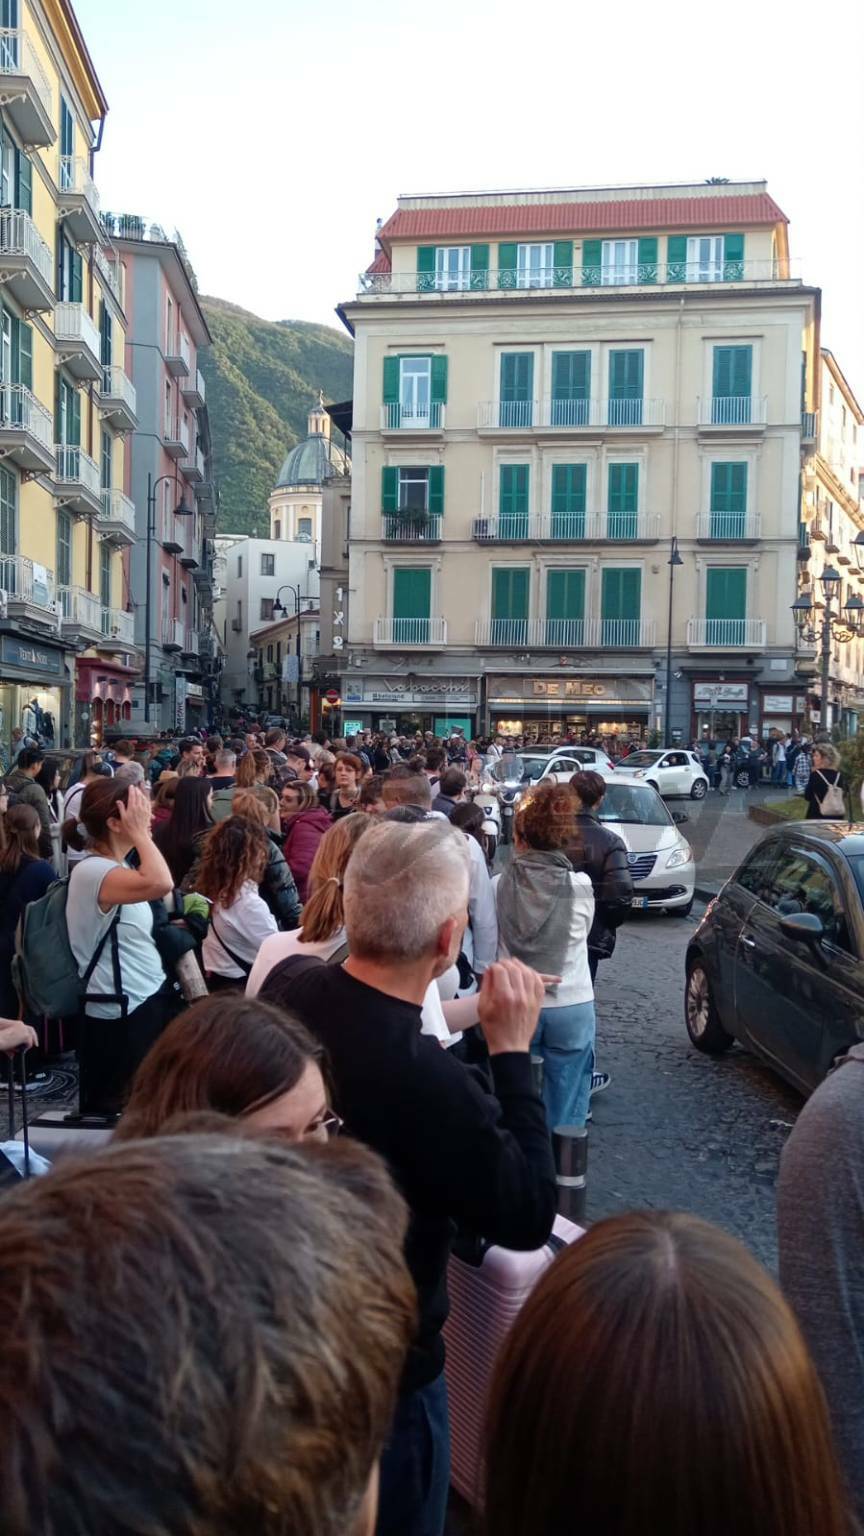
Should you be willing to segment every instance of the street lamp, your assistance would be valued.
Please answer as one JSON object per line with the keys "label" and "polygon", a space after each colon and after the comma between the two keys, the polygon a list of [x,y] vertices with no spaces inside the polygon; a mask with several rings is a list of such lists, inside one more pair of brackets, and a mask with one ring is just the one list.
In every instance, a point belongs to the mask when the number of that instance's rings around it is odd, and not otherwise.
{"label": "street lamp", "polygon": [[287,610],[280,600],[280,593],[286,590],[290,590],[294,596],[295,604],[294,610],[297,623],[296,650],[297,677],[296,682],[296,722],[298,734],[300,729],[302,689],[301,662],[300,605],[301,601],[299,584],[295,585],[288,583],[279,586],[273,606],[273,615],[282,614],[287,614]]}
{"label": "street lamp", "polygon": [[[816,604],[810,591],[803,592],[791,606],[799,638],[813,644],[819,643],[821,666],[821,728],[824,732],[828,730],[831,649],[832,631],[836,642],[845,643],[854,638],[864,635],[864,600],[855,592],[849,597],[841,610],[832,611],[832,603],[838,594],[842,579],[840,572],[833,566],[826,566],[818,579],[822,587],[823,603]],[[864,548],[864,537],[860,533],[854,542],[857,556],[859,543]],[[818,608],[821,612],[820,628],[814,622],[814,614]],[[842,630],[848,631],[844,636],[836,632]]]}
{"label": "street lamp", "polygon": [[[148,473],[146,543],[145,616],[144,715],[145,725],[150,723],[151,687],[151,639],[152,593],[151,544],[155,534],[156,490],[162,482],[173,482],[176,488],[178,481],[177,475],[164,474],[153,481],[152,474]],[[193,509],[186,506],[184,498],[185,492],[181,489],[179,502],[175,509],[175,516],[194,516]]]}
{"label": "street lamp", "polygon": [[667,748],[672,745],[670,734],[670,715],[672,672],[672,630],[674,577],[675,569],[683,565],[683,560],[679,552],[677,536],[673,535],[671,540],[670,553],[668,564],[670,569],[666,658],[666,682],[664,744]]}

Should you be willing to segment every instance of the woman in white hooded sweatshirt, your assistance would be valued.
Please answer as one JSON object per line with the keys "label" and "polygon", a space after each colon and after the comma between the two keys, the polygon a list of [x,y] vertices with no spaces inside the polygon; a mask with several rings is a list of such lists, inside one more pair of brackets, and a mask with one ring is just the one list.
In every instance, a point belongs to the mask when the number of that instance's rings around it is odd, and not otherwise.
{"label": "woman in white hooded sweatshirt", "polygon": [[594,897],[589,875],[575,872],[566,851],[575,841],[575,803],[568,786],[542,782],[520,805],[515,818],[515,855],[496,883],[500,954],[517,958],[545,976],[558,976],[560,981],[548,984],[532,1049],[542,1056],[544,1068],[543,1094],[550,1130],[560,1125],[584,1125],[588,1117],[594,1061],[595,1019],[593,986],[589,968],[587,940],[594,916]]}

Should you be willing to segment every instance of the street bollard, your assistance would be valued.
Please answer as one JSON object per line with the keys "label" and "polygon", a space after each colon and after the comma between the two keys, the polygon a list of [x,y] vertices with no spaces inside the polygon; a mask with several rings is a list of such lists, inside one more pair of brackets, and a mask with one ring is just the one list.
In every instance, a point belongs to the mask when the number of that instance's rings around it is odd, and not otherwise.
{"label": "street bollard", "polygon": [[588,1129],[583,1126],[558,1126],[553,1132],[553,1149],[555,1159],[559,1214],[571,1221],[582,1225],[586,1217],[587,1196]]}
{"label": "street bollard", "polygon": [[542,1056],[535,1054],[531,1054],[530,1059],[532,1081],[535,1093],[541,1098],[543,1093],[544,1073],[544,1065]]}

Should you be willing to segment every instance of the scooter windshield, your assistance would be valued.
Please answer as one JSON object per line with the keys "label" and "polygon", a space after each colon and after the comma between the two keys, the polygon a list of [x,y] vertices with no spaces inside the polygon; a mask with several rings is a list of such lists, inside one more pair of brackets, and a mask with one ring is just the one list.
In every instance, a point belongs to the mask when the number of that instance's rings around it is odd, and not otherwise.
{"label": "scooter windshield", "polygon": [[520,757],[512,752],[504,755],[491,765],[490,777],[498,785],[518,786],[522,782],[524,775],[524,768]]}

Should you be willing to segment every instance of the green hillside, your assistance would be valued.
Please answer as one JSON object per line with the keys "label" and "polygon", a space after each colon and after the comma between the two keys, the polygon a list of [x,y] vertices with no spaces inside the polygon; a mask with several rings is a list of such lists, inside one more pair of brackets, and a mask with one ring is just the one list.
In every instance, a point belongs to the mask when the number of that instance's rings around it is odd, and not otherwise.
{"label": "green hillside", "polygon": [[257,533],[263,537],[268,529],[267,500],[287,451],[307,433],[307,415],[320,387],[327,402],[350,398],[352,389],[353,349],[349,336],[324,326],[298,321],[269,322],[220,299],[201,297],[201,303],[213,336],[213,347],[201,356],[211,424],[215,472],[220,491],[219,531]]}

